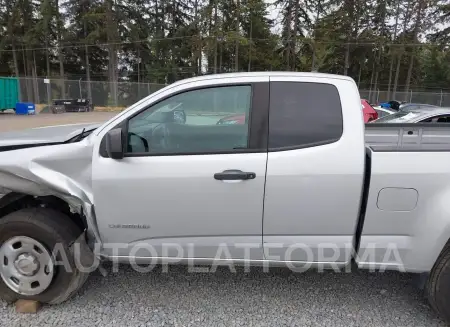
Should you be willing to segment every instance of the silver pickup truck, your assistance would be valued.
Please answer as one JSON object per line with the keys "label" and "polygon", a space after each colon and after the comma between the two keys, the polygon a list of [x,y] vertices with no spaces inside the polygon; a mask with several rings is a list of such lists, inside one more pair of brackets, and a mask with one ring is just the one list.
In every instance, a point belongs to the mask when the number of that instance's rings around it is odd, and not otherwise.
{"label": "silver pickup truck", "polygon": [[450,131],[441,125],[375,124],[364,126],[358,89],[353,80],[347,77],[312,73],[261,73],[213,75],[179,81],[147,97],[103,124],[59,126],[0,134],[0,258],[0,297],[8,301],[24,298],[54,304],[68,299],[84,282],[88,274],[77,261],[92,262],[96,259],[142,264],[157,263],[271,265],[299,268],[343,269],[354,264],[361,269],[390,269],[425,274],[425,295],[440,315],[450,321]]}

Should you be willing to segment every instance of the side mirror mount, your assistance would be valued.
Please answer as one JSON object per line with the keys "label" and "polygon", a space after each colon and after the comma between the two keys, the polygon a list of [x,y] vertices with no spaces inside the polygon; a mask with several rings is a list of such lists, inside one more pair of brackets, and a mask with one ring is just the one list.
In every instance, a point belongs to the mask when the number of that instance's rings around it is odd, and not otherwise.
{"label": "side mirror mount", "polygon": [[124,142],[125,138],[124,138],[122,129],[120,128],[116,128],[111,130],[106,134],[106,150],[109,157],[113,159],[122,159],[124,156]]}

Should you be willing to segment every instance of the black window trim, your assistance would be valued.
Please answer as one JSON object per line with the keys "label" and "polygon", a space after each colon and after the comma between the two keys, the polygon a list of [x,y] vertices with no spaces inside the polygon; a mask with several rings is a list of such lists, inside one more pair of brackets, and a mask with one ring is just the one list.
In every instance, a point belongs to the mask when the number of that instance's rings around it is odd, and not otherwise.
{"label": "black window trim", "polygon": [[[270,89],[269,82],[238,82],[234,83],[229,83],[190,87],[170,94],[147,106],[132,115],[109,130],[116,128],[122,128],[124,139],[124,157],[150,157],[173,156],[200,155],[230,154],[251,153],[266,153],[268,144],[268,128],[269,106],[269,91]],[[180,94],[192,91],[213,88],[229,87],[232,86],[251,86],[251,91],[250,108],[249,113],[248,148],[244,149],[223,150],[202,152],[191,152],[157,153],[141,152],[131,153],[126,151],[128,142],[128,122],[133,118],[149,108],[165,100]],[[100,144],[99,154],[103,157],[107,158],[105,134]]]}
{"label": "black window trim", "polygon": [[[450,113],[446,114],[440,114],[426,118],[422,119],[416,123],[425,123],[430,124],[430,122],[425,122],[427,121],[425,120],[432,119],[430,120],[438,119],[442,117],[450,117]],[[433,125],[433,126],[439,122],[431,122]],[[438,123],[441,124],[447,124],[449,123],[443,122]]]}
{"label": "black window trim", "polygon": [[[322,82],[318,83],[319,82],[297,81],[272,81],[269,83],[279,82],[302,83],[324,84],[333,86],[337,90],[339,100],[339,104],[341,108],[342,122],[342,132],[340,136],[332,139],[327,140],[308,143],[303,144],[299,145],[284,146],[280,147],[268,147],[268,152],[276,152],[285,151],[296,150],[331,144],[335,143],[341,140],[344,134],[344,115],[342,109],[341,94],[335,84],[331,83]],[[269,131],[268,133],[267,142],[269,141]],[[268,116],[270,112],[270,108],[269,109]],[[270,100],[269,102],[269,107],[270,107]],[[269,125],[270,123],[269,119],[268,117]]]}

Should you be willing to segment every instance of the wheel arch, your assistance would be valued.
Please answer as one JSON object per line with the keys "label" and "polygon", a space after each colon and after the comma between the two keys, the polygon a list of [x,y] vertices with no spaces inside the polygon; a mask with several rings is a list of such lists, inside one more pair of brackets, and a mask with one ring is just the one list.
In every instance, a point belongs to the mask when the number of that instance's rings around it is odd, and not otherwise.
{"label": "wheel arch", "polygon": [[68,202],[54,195],[46,196],[35,196],[18,192],[10,192],[0,198],[0,219],[13,212],[24,208],[39,207],[50,208],[63,213],[69,217],[81,230],[86,230],[88,227],[86,219],[83,213],[74,211]]}

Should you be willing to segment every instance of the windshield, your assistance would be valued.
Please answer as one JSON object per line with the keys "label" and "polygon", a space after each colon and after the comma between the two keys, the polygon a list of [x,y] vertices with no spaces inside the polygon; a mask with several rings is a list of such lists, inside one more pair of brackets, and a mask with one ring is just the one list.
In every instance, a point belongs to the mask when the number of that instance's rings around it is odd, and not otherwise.
{"label": "windshield", "polygon": [[419,113],[413,112],[397,112],[390,115],[382,117],[376,120],[376,123],[396,123],[409,122],[420,115]]}

